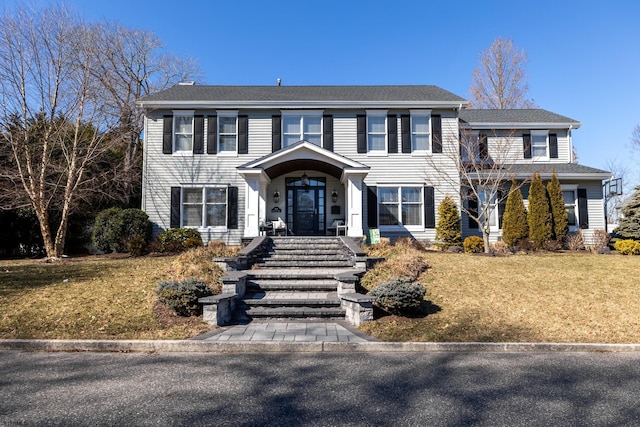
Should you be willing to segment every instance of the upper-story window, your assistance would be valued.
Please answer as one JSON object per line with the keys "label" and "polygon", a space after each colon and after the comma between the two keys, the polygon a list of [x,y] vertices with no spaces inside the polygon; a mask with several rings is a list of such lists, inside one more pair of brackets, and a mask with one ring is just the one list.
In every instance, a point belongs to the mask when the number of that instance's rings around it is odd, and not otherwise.
{"label": "upper-story window", "polygon": [[218,111],[218,153],[236,153],[237,151],[238,122],[237,111]]}
{"label": "upper-story window", "polygon": [[387,118],[387,111],[367,111],[367,151],[370,153],[386,153],[387,137],[387,126],[386,122]]}
{"label": "upper-story window", "polygon": [[319,146],[322,145],[322,112],[291,113],[283,112],[282,121],[283,147],[289,146],[299,141],[304,140]]}
{"label": "upper-story window", "polygon": [[411,111],[411,146],[412,152],[429,152],[431,149],[431,122],[430,111]]}
{"label": "upper-story window", "polygon": [[532,155],[533,159],[549,159],[548,142],[548,131],[531,131],[531,147]]}
{"label": "upper-story window", "polygon": [[463,163],[470,163],[474,162],[479,161],[480,157],[479,142],[479,131],[468,131],[461,133],[460,141],[460,152]]}
{"label": "upper-story window", "polygon": [[180,111],[174,112],[173,119],[173,153],[188,152],[192,152],[193,148],[193,127],[194,111]]}

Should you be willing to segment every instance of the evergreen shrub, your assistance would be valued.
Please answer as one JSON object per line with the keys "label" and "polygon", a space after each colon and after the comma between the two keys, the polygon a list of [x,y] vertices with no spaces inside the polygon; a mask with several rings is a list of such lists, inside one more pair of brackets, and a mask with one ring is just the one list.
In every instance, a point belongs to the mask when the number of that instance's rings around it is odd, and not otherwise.
{"label": "evergreen shrub", "polygon": [[561,186],[554,169],[551,181],[547,184],[547,190],[552,217],[553,223],[553,238],[557,241],[564,242],[569,232],[568,223],[568,216],[565,205]]}
{"label": "evergreen shrub", "polygon": [[203,245],[201,234],[196,229],[190,228],[171,228],[159,233],[157,240],[162,246],[164,251],[169,252],[181,252],[187,249],[198,247]]}
{"label": "evergreen shrub", "polygon": [[529,206],[527,218],[529,229],[529,238],[535,245],[537,249],[541,249],[545,241],[552,239],[553,233],[553,224],[549,201],[546,189],[542,182],[540,175],[537,172],[533,177],[530,188],[529,195]]}
{"label": "evergreen shrub", "polygon": [[156,291],[159,301],[174,310],[178,315],[187,317],[202,314],[202,309],[198,302],[198,298],[204,297],[212,295],[212,291],[204,282],[191,278],[181,281],[166,281],[160,282]]}
{"label": "evergreen shrub", "polygon": [[407,277],[402,278],[396,278],[382,283],[368,293],[375,298],[375,302],[392,313],[400,315],[405,314],[409,314],[418,311],[422,304],[426,290],[423,285]]}
{"label": "evergreen shrub", "polygon": [[470,236],[465,239],[463,243],[464,251],[467,253],[480,253],[484,252],[484,241],[481,237],[477,236]]}
{"label": "evergreen shrub", "polygon": [[110,208],[100,212],[95,219],[92,236],[93,245],[103,252],[107,253],[116,252],[129,252],[136,256],[142,255],[150,239],[152,227],[147,214],[142,210],[133,208],[123,210],[119,208]]}
{"label": "evergreen shrub", "polygon": [[438,222],[436,228],[436,246],[443,250],[445,250],[452,246],[460,245],[461,241],[461,220],[457,205],[452,197],[446,196],[439,205],[438,210]]}
{"label": "evergreen shrub", "polygon": [[506,203],[503,216],[502,229],[502,241],[510,247],[516,246],[519,241],[528,237],[529,231],[527,220],[527,213],[524,204],[522,194],[514,178],[512,183]]}

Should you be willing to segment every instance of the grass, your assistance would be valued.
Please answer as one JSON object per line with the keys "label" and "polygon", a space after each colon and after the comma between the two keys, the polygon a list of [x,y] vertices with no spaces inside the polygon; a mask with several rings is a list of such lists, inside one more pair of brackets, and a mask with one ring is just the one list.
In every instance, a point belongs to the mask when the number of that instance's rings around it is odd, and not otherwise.
{"label": "grass", "polygon": [[0,338],[29,339],[184,339],[204,332],[211,329],[198,318],[179,318],[156,304],[155,290],[159,281],[168,279],[168,266],[175,257],[114,258],[110,257],[86,257],[49,264],[33,260],[10,260],[0,261]]}
{"label": "grass", "polygon": [[[499,257],[420,251],[410,245],[382,246],[374,249],[373,255],[388,257],[388,261],[366,274],[365,286],[371,287],[390,276],[416,275],[428,290],[424,298],[430,302],[426,315],[410,318],[382,314],[379,318],[362,326],[362,330],[382,340],[394,341],[575,342],[640,343],[640,288],[637,277],[640,267],[640,257],[615,255],[608,256],[585,253],[540,253]],[[199,251],[177,256],[130,258],[96,257],[77,258],[49,264],[33,260],[0,260],[0,338],[119,339],[183,339],[195,336],[211,329],[198,318],[179,318],[158,306],[155,290],[159,281],[197,273],[213,281],[220,273],[213,268],[181,268],[181,264],[205,258]]]}
{"label": "grass", "polygon": [[640,289],[637,278],[640,267],[640,258],[617,255],[608,256],[585,253],[541,253],[495,257],[480,255],[427,252],[423,255],[432,267],[420,275],[420,281],[427,287],[425,298],[431,302],[430,314],[422,317],[408,318],[393,316],[383,316],[361,327],[363,331],[385,341],[492,342],[567,342],[640,343]]}

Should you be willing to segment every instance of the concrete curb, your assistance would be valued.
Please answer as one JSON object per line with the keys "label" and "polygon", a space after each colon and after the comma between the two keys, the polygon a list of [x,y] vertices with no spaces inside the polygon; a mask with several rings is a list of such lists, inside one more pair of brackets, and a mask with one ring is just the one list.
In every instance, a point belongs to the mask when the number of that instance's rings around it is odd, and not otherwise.
{"label": "concrete curb", "polygon": [[354,343],[332,342],[275,342],[271,341],[257,342],[220,342],[197,340],[0,340],[0,350],[60,352],[140,352],[144,353],[167,352],[195,352],[224,354],[235,353],[315,353],[320,352],[343,353],[356,353],[375,352],[382,353],[405,352],[472,352],[497,353],[566,352],[640,352],[640,344],[601,344],[579,343],[444,343],[422,342],[360,342]]}

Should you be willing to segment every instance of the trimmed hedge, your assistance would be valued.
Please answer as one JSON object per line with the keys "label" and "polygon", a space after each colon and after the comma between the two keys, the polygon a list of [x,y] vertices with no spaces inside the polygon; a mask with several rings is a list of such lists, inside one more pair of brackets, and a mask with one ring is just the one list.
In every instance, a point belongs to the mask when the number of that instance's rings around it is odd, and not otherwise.
{"label": "trimmed hedge", "polygon": [[624,255],[640,255],[640,243],[633,240],[628,239],[626,240],[619,240],[615,242],[614,246],[615,250],[616,250]]}
{"label": "trimmed hedge", "polygon": [[467,253],[480,253],[484,252],[484,241],[482,237],[476,236],[470,236],[465,239],[463,243],[464,251]]}

